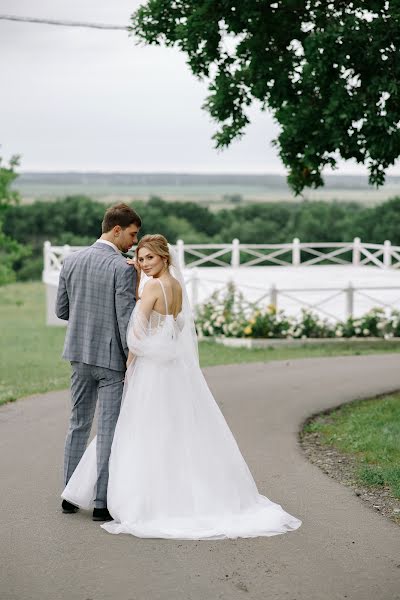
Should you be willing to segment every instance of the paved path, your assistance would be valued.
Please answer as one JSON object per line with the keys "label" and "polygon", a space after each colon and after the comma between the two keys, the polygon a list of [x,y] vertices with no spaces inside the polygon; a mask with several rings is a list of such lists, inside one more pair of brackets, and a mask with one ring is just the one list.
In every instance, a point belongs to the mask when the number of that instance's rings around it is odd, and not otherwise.
{"label": "paved path", "polygon": [[1,474],[0,547],[0,597],[4,600],[235,600],[243,599],[270,600],[400,600],[400,529],[363,504],[350,490],[331,479],[305,459],[298,444],[297,433],[304,419],[317,411],[359,398],[400,389],[399,354],[297,360],[235,366],[216,367],[206,370],[206,375],[254,476],[260,491],[303,520],[303,526],[295,532],[268,538],[192,542],[140,539],[129,536],[111,536],[92,521],[88,511],[66,516],[59,510],[63,445],[69,410],[68,392],[52,393],[7,405],[0,410],[0,470]]}

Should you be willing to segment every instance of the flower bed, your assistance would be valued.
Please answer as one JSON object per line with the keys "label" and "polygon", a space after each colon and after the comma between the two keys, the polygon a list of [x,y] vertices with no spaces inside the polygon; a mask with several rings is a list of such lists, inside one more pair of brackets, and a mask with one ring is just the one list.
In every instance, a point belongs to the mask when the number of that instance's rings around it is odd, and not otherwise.
{"label": "flower bed", "polygon": [[309,310],[303,308],[300,315],[296,317],[289,316],[271,304],[264,307],[257,307],[246,302],[242,293],[237,290],[231,281],[225,290],[213,292],[210,299],[198,308],[196,321],[199,335],[205,338],[234,338],[268,340],[300,340],[309,339],[372,338],[390,339],[400,337],[400,312],[393,309],[389,315],[381,308],[374,308],[359,318],[350,317],[344,321],[331,322],[327,319],[322,319],[316,314]]}

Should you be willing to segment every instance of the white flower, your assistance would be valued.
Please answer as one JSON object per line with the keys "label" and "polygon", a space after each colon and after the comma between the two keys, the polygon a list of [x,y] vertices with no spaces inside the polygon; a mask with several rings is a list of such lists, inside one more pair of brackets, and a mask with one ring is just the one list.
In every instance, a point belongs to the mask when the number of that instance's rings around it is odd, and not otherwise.
{"label": "white flower", "polygon": [[355,327],[355,333],[357,334],[361,333],[361,329],[359,327]]}
{"label": "white flower", "polygon": [[370,331],[368,328],[364,328],[363,331],[363,335],[367,335],[365,336],[369,335]]}
{"label": "white flower", "polygon": [[338,337],[343,337],[343,332],[342,330],[338,330],[335,332],[335,336]]}

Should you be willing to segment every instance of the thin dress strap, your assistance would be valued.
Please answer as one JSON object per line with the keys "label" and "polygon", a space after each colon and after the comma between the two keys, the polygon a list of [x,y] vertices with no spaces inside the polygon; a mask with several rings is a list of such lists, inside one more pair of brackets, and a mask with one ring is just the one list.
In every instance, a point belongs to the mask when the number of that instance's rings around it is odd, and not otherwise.
{"label": "thin dress strap", "polygon": [[166,314],[168,314],[168,306],[167,299],[164,287],[160,279],[158,277],[157,279],[161,286],[163,293],[165,302],[165,306]]}

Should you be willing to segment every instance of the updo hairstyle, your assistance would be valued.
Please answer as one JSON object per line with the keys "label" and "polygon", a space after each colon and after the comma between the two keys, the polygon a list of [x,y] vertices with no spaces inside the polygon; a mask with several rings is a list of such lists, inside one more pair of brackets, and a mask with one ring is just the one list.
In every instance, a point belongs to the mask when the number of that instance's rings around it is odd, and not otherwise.
{"label": "updo hairstyle", "polygon": [[167,259],[167,266],[170,266],[171,262],[171,258],[168,246],[167,239],[163,235],[159,234],[147,234],[141,238],[137,245],[136,250],[136,259],[138,262],[139,256],[139,252],[140,248],[145,247],[156,255],[160,256],[163,259]]}

